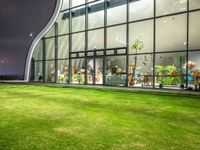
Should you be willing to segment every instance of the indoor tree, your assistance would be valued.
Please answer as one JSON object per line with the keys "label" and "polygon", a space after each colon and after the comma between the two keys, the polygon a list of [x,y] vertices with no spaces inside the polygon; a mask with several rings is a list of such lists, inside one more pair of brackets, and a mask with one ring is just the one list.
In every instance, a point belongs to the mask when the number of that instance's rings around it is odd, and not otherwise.
{"label": "indoor tree", "polygon": [[138,38],[134,40],[132,45],[131,48],[133,50],[135,50],[135,55],[134,60],[135,60],[134,64],[133,73],[134,81],[135,79],[135,75],[137,63],[137,55],[138,51],[143,49],[144,48],[144,44],[142,40],[139,39],[141,38]]}

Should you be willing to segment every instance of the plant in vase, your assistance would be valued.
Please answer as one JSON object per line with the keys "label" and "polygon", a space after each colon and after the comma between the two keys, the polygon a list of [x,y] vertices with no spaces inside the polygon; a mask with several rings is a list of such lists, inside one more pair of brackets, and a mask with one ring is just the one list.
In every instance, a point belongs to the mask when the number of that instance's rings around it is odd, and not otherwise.
{"label": "plant in vase", "polygon": [[138,51],[143,49],[144,48],[144,44],[143,41],[140,40],[140,38],[137,38],[137,39],[133,41],[133,43],[131,47],[132,50],[135,50],[134,64],[133,69],[133,78],[135,79],[136,72],[137,62],[137,55]]}

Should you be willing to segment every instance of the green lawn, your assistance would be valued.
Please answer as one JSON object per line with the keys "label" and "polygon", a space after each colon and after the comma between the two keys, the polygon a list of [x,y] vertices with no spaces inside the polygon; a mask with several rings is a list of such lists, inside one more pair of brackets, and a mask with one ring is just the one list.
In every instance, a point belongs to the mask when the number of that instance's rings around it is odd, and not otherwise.
{"label": "green lawn", "polygon": [[90,150],[102,150],[106,149],[119,150],[177,150],[200,150],[200,99],[198,96],[174,95],[145,92],[140,93],[136,92],[102,89],[49,87],[45,86],[0,84],[0,150]]}

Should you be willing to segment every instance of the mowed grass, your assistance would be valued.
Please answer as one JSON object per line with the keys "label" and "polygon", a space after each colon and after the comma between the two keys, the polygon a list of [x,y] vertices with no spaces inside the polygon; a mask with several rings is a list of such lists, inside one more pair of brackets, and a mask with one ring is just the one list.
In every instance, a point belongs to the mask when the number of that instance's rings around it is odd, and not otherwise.
{"label": "mowed grass", "polygon": [[68,88],[40,86],[30,85],[0,84],[0,150],[90,150],[171,150],[200,150],[200,98],[197,96],[192,96],[143,92],[123,91],[118,90],[82,88]]}

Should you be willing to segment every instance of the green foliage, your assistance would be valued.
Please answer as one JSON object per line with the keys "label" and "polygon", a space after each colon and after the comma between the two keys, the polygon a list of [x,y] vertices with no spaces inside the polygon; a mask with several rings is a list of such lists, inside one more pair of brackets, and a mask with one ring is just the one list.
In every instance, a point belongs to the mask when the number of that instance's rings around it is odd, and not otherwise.
{"label": "green foliage", "polygon": [[[158,66],[158,64],[155,68],[156,72],[159,76],[157,79],[157,80],[160,84],[171,85],[176,85],[180,83],[180,77],[176,75],[173,76],[174,71],[175,72],[178,73],[178,72],[175,66]],[[166,77],[163,77],[163,75],[166,75]],[[170,76],[167,76],[168,75]]]}
{"label": "green foliage", "polygon": [[140,38],[138,38],[134,41],[133,42],[131,49],[135,49],[136,51],[141,50],[144,48],[144,44],[143,41],[140,40]]}

